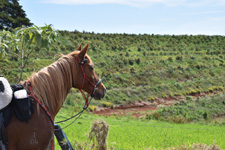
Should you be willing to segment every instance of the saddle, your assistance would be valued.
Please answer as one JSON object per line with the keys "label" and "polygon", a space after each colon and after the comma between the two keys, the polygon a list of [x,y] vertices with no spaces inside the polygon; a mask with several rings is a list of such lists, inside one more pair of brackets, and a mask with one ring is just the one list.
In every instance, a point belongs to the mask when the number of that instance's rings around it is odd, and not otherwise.
{"label": "saddle", "polygon": [[34,111],[33,105],[34,105],[33,99],[28,96],[27,92],[21,84],[17,84],[11,85],[8,82],[4,77],[0,77],[0,150],[7,150],[8,146],[7,137],[6,138],[5,128],[10,122],[12,118],[14,115],[21,121],[28,122],[30,118],[31,118]]}

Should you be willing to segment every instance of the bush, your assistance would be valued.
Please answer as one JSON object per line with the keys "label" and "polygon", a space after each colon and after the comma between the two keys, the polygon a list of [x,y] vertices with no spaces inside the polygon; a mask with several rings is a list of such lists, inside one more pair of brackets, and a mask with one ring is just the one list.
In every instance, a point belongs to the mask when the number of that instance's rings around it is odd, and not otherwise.
{"label": "bush", "polygon": [[187,122],[184,116],[179,116],[175,115],[173,118],[173,123],[182,124]]}
{"label": "bush", "polygon": [[159,120],[161,115],[160,114],[159,112],[156,112],[152,114],[152,117],[157,120]]}
{"label": "bush", "polygon": [[148,99],[148,101],[153,102],[155,101],[155,97],[154,96],[150,96]]}
{"label": "bush", "polygon": [[171,57],[170,57],[167,59],[171,62],[173,62],[173,58]]}
{"label": "bush", "polygon": [[92,125],[91,130],[89,134],[89,139],[95,143],[94,145],[93,143],[93,149],[103,150],[107,150],[107,138],[109,127],[109,126],[105,121],[100,119],[101,120],[95,120]]}
{"label": "bush", "polygon": [[97,108],[97,106],[93,105],[89,105],[88,109],[92,112],[96,110]]}
{"label": "bush", "polygon": [[183,59],[183,57],[182,56],[178,56],[177,55],[176,60],[182,61]]}
{"label": "bush", "polygon": [[92,125],[91,130],[88,136],[88,139],[92,142],[87,141],[83,143],[78,143],[76,140],[74,143],[74,148],[78,150],[88,150],[86,149],[95,150],[102,150],[113,149],[113,147],[108,148],[107,139],[109,129],[109,125],[103,120],[99,119],[100,120],[95,120]]}
{"label": "bush", "polygon": [[136,59],[135,60],[138,65],[139,65],[141,61],[140,62],[140,58]]}
{"label": "bush", "polygon": [[192,99],[190,96],[186,96],[186,100],[189,101],[193,100]]}
{"label": "bush", "polygon": [[134,63],[135,62],[131,59],[128,60],[130,61],[128,61],[130,65],[133,65]]}
{"label": "bush", "polygon": [[101,101],[101,105],[104,107],[112,107],[114,105],[112,103],[105,101]]}

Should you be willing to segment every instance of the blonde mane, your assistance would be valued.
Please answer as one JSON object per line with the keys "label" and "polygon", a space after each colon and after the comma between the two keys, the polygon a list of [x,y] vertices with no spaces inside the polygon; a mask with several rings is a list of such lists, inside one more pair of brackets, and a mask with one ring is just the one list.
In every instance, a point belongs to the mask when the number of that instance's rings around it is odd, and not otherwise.
{"label": "blonde mane", "polygon": [[76,60],[74,56],[78,54],[78,50],[67,55],[62,56],[60,59],[48,66],[42,69],[38,72],[33,74],[32,75],[29,79],[30,82],[33,90],[34,95],[38,98],[40,102],[44,104],[50,113],[54,116],[55,116],[63,104],[67,95],[69,91],[72,87],[73,86],[74,78],[76,78],[76,72],[78,65]]}

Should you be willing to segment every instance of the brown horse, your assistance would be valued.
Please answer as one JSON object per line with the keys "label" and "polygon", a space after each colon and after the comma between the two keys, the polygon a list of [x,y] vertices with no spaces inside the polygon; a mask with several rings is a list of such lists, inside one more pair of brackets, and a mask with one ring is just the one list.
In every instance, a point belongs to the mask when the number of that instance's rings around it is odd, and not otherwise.
{"label": "brown horse", "polygon": [[[42,69],[38,72],[33,74],[28,80],[32,88],[33,93],[38,100],[46,107],[48,111],[51,115],[53,119],[59,111],[63,104],[68,93],[72,87],[75,88],[86,91],[86,92],[91,94],[93,91],[93,85],[97,84],[99,80],[93,69],[94,69],[94,65],[87,53],[88,47],[88,43],[82,50],[81,46],[75,51],[67,55],[62,56],[61,58],[52,64]],[[34,109],[34,113],[28,123],[19,121],[16,117],[13,117],[10,123],[6,128],[6,132],[8,140],[8,146],[9,150],[46,150],[53,136],[54,129],[53,125],[51,121],[44,110],[40,108],[40,105],[35,101]],[[94,92],[94,98],[98,100],[104,97],[106,90],[105,86],[101,82]],[[22,82],[22,83],[29,93],[29,90],[27,82]],[[78,62],[83,62],[82,64]]]}

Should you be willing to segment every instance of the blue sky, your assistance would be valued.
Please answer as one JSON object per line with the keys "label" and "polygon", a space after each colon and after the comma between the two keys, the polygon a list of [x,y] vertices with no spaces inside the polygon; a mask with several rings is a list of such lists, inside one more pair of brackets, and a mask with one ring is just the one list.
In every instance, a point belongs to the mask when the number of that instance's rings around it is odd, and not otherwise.
{"label": "blue sky", "polygon": [[42,26],[46,24],[52,24],[55,29],[72,31],[76,30],[81,31],[85,31],[99,33],[120,33],[151,34],[168,34],[172,35],[189,34],[196,35],[200,34],[209,35],[225,35],[225,0],[21,0],[19,1],[31,22],[38,26]]}

